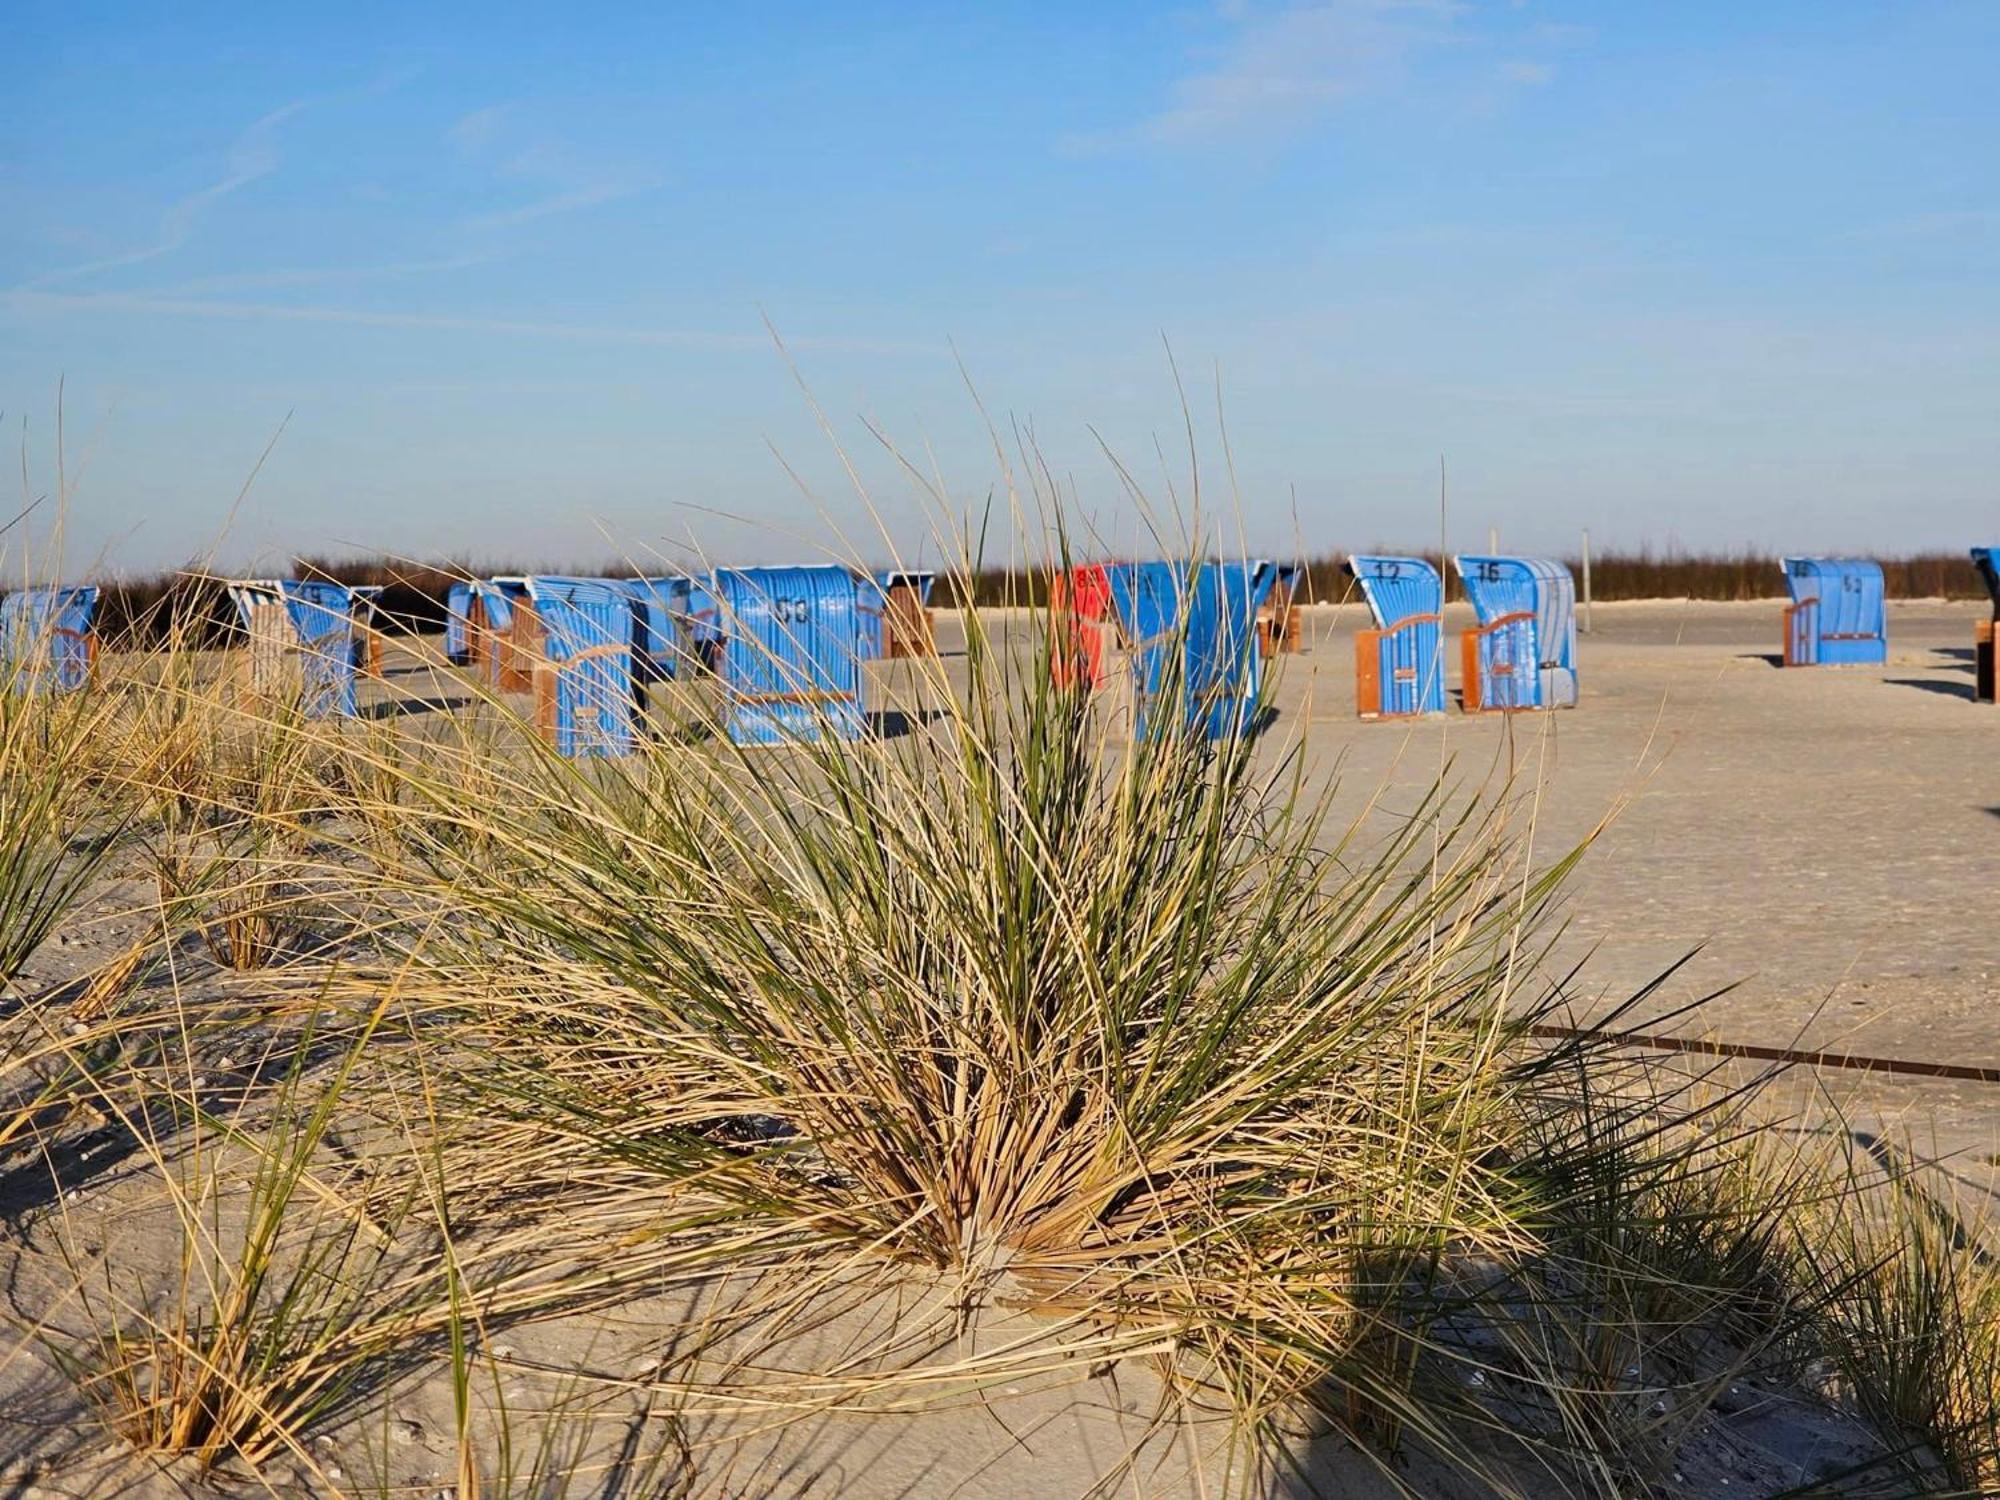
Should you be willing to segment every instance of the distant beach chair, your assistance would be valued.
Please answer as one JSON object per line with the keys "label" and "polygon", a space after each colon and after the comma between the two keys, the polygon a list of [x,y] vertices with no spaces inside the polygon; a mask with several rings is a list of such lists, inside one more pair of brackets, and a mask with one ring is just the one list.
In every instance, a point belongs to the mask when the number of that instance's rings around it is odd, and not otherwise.
{"label": "distant beach chair", "polygon": [[1784,666],[1883,664],[1887,653],[1884,576],[1878,563],[1860,558],[1786,557],[1781,564],[1791,601],[1784,611]]}
{"label": "distant beach chair", "polygon": [[1445,711],[1444,662],[1441,637],[1442,581],[1430,562],[1418,557],[1351,555],[1348,564],[1377,627],[1356,633],[1357,712],[1364,719],[1394,718]]}
{"label": "distant beach chair", "polygon": [[1135,733],[1142,738],[1168,727],[1213,741],[1232,739],[1253,730],[1261,699],[1263,654],[1258,645],[1256,621],[1276,580],[1273,563],[1255,561],[1235,563],[1153,562],[1112,566],[1105,571],[1117,617],[1134,653]]}
{"label": "distant beach chair", "polygon": [[1454,557],[1454,565],[1479,622],[1475,629],[1460,634],[1464,708],[1468,712],[1569,708],[1578,703],[1574,582],[1566,565],[1547,559],[1470,555]]}
{"label": "distant beach chair", "polygon": [[376,589],[356,589],[326,581],[239,579],[226,583],[249,641],[250,680],[253,691],[277,700],[295,702],[305,718],[318,719],[353,716],[357,713],[356,673],[372,659],[369,639],[377,634],[368,625]]}
{"label": "distant beach chair", "polygon": [[624,580],[531,575],[523,580],[540,626],[544,658],[533,670],[537,726],[559,754],[569,757],[606,757],[632,754],[639,738],[641,713],[636,662],[641,606],[637,590]]}
{"label": "distant beach chair", "polygon": [[1271,591],[1257,616],[1257,631],[1260,650],[1267,657],[1282,654],[1297,654],[1303,650],[1303,619],[1297,605],[1296,590],[1306,571],[1301,564],[1273,564],[1274,579]]}
{"label": "distant beach chair", "polygon": [[881,571],[873,576],[882,598],[877,656],[887,659],[935,656],[937,650],[929,602],[937,577],[935,571],[899,570]]}
{"label": "distant beach chair", "polygon": [[469,579],[454,579],[448,586],[444,603],[445,611],[443,651],[448,663],[462,667],[471,665],[474,659],[474,640],[480,627],[475,617],[481,613],[476,583]]}
{"label": "distant beach chair", "polygon": [[349,586],[350,601],[355,625],[354,646],[354,668],[359,675],[379,680],[383,675],[384,637],[380,599],[385,590],[379,585]]}
{"label": "distant beach chair", "polygon": [[1975,697],[1977,701],[1992,703],[2000,696],[2000,685],[1996,683],[1996,633],[2000,633],[2000,547],[1973,547],[1971,551],[1972,561],[1987,589],[1992,601],[1992,617],[1975,622]]}
{"label": "distant beach chair", "polygon": [[872,627],[865,614],[864,583],[854,572],[835,565],[719,569],[711,582],[722,640],[720,655],[725,732],[739,745],[781,745],[823,738],[858,739],[866,732],[860,661],[873,645]]}
{"label": "distant beach chair", "polygon": [[0,600],[0,641],[8,671],[7,682],[12,691],[25,694],[78,692],[89,686],[94,674],[99,644],[92,624],[100,590],[93,586],[46,586],[17,589]]}
{"label": "distant beach chair", "polygon": [[1050,668],[1052,680],[1057,687],[1097,687],[1103,679],[1106,638],[1117,616],[1109,580],[1110,567],[1126,565],[1097,563],[1074,566],[1053,576],[1050,581]]}
{"label": "distant beach chair", "polygon": [[525,576],[500,575],[473,582],[476,595],[475,626],[468,639],[473,667],[491,686],[502,692],[533,691],[535,665],[544,655],[541,621],[528,592]]}

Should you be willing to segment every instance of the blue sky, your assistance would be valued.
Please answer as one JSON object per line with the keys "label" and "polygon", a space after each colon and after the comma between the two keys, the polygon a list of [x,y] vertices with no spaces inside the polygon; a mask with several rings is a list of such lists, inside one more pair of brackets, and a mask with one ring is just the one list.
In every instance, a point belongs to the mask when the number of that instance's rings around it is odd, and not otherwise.
{"label": "blue sky", "polygon": [[1419,544],[1437,537],[1437,459],[1448,461],[1454,542],[1537,550],[1628,543],[1894,550],[2000,540],[2000,13],[1991,0],[1584,4],[1577,0],[1334,0],[1334,4],[612,7],[516,16],[506,8],[161,6],[16,3],[0,100],[0,410],[34,494],[57,489],[57,382],[62,381],[69,568],[173,565],[215,544],[232,563],[337,548],[553,563],[701,548],[745,560],[799,555],[843,532],[863,553],[887,553],[763,320],[779,331],[898,548],[916,554],[928,523],[875,428],[973,507],[994,491],[997,467],[970,385],[1001,427],[1026,431],[1114,547],[1135,527],[1109,448],[1158,505],[1187,490],[1186,440],[1169,347],[1194,413],[1203,490],[1260,551]]}

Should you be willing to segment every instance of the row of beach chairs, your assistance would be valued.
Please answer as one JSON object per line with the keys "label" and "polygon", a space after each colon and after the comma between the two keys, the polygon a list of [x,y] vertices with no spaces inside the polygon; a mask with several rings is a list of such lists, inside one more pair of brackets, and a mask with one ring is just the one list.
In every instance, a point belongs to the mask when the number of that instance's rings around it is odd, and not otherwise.
{"label": "row of beach chairs", "polygon": [[[720,684],[725,732],[740,744],[770,744],[865,733],[861,662],[934,653],[930,572],[807,566],[743,568],[649,578],[509,576],[455,582],[446,601],[445,655],[498,691],[532,692],[541,731],[566,756],[629,754],[641,739],[644,691],[650,684],[701,672]],[[1253,728],[1267,658],[1302,647],[1296,568],[1258,560],[1240,562],[1116,562],[1071,567],[1051,581],[1051,678],[1060,686],[1105,682],[1112,650],[1124,652],[1140,735],[1167,723],[1218,741]],[[1477,623],[1459,637],[1460,704],[1468,713],[1572,708],[1578,701],[1575,588],[1567,567],[1550,559],[1462,554],[1451,561]],[[227,585],[248,644],[252,685],[318,719],[356,714],[358,678],[382,671],[377,589],[312,580],[242,579]],[[1447,700],[1442,577],[1423,557],[1355,553],[1346,565],[1374,623],[1355,638],[1358,713],[1364,718],[1394,719],[1444,712]],[[1782,658],[1787,667],[1884,663],[1888,648],[1882,571],[1862,559],[1786,558]],[[90,683],[97,659],[94,586],[23,588],[0,598],[0,648],[16,691],[77,691]],[[1972,548],[1972,560],[1994,601],[1993,617],[1975,625],[1976,697],[1995,701],[1995,625],[2000,622],[2000,548]]]}
{"label": "row of beach chairs", "polygon": [[865,660],[935,654],[929,603],[935,573],[903,570],[869,574],[834,566],[727,568],[705,574],[621,579],[540,575],[471,580],[453,586],[447,600],[446,656],[500,691],[532,691],[539,727],[564,755],[630,754],[642,736],[643,691],[653,683],[709,673],[722,684],[725,731],[740,744],[773,744],[828,734],[850,739],[863,733],[862,664]]}
{"label": "row of beach chairs", "polygon": [[[1204,713],[1211,739],[1242,729],[1260,692],[1261,661],[1276,652],[1299,649],[1300,631],[1294,596],[1296,572],[1267,564],[1206,564],[1195,577],[1182,565],[1163,563],[1099,563],[1071,569],[1056,581],[1051,671],[1059,683],[1104,681],[1108,645],[1128,647],[1142,705],[1154,696],[1171,665],[1153,648],[1171,639],[1184,654],[1176,675],[1190,721]],[[1461,642],[1464,706],[1471,712],[1573,707],[1577,700],[1574,587],[1565,566],[1543,559],[1467,556],[1453,561],[1480,623]],[[1347,564],[1375,623],[1356,638],[1357,704],[1362,718],[1393,718],[1445,711],[1446,692],[1442,631],[1443,583],[1436,569],[1422,557],[1354,554]]]}

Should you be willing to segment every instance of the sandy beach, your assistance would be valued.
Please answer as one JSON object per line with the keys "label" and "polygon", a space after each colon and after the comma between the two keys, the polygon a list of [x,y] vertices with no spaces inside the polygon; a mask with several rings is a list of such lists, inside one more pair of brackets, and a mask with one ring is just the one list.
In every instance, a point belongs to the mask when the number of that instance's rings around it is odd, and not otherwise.
{"label": "sandy beach", "polygon": [[[2000,711],[1970,701],[1971,607],[1921,603],[1892,606],[1890,663],[1881,669],[1779,670],[1774,664],[1778,606],[1661,602],[1598,606],[1580,648],[1581,707],[1560,713],[1363,723],[1354,714],[1353,634],[1365,619],[1358,605],[1308,607],[1304,651],[1279,660],[1259,756],[1270,767],[1302,749],[1308,785],[1331,786],[1336,824],[1361,819],[1363,841],[1392,832],[1444,770],[1463,792],[1514,797],[1516,831],[1545,863],[1606,824],[1569,886],[1566,927],[1544,967],[1521,978],[1524,996],[1575,965],[1574,1013],[1588,1019],[1687,961],[1626,1023],[1742,1043],[2000,1066],[2000,1026],[1991,1013],[2000,956],[1992,886],[2000,840]],[[1064,1350],[1084,1324],[1038,1325],[1009,1312],[1004,1274],[969,1321],[957,1283],[898,1272],[846,1291],[815,1324],[760,1347],[724,1402],[683,1408],[673,1432],[691,1446],[695,1494],[889,1497],[1125,1494],[1394,1494],[1394,1482],[1341,1444],[1295,1433],[1296,1474],[1252,1476],[1225,1423],[1160,1428],[1171,1390],[1148,1351],[1116,1348],[1081,1361]],[[76,1319],[73,1266],[117,1262],[123,1275],[165,1275],[176,1239],[156,1183],[110,1126],[66,1144],[70,1160],[19,1165],[5,1183],[8,1213],[28,1223],[8,1272],[21,1318],[57,1329]],[[699,1311],[679,1292],[509,1331],[488,1351],[494,1382],[480,1409],[554,1410],[592,1381],[594,1419],[568,1419],[580,1457],[632,1486],[649,1427],[639,1395],[658,1359],[651,1335]],[[1777,1389],[1733,1391],[1682,1442],[1667,1496],[1774,1493],[1871,1452],[1866,1433]],[[20,1339],[0,1371],[0,1447],[22,1455],[7,1474],[20,1497],[209,1493],[183,1473],[138,1466],[105,1445],[33,1337]],[[318,1439],[289,1493],[320,1493],[330,1472],[371,1494],[449,1494],[454,1411],[448,1382],[418,1379]],[[1858,1141],[1878,1143],[1917,1122],[1952,1175],[1984,1186],[2000,1148],[2000,1087],[1799,1069],[1783,1084],[1838,1100]],[[918,1418],[832,1412],[777,1426],[758,1416],[825,1399],[814,1371],[920,1371],[940,1390],[958,1359],[1018,1342],[1020,1378],[963,1392]],[[397,721],[418,745],[452,714],[498,716],[424,641],[391,643],[385,676],[364,689],[363,714]],[[94,916],[38,955],[16,988],[55,994],[129,943],[147,896],[141,872],[123,870],[94,893]],[[276,1034],[256,1025],[199,1043],[200,1087],[249,1102],[269,1080],[256,1055]],[[911,663],[873,665],[872,707],[921,710],[927,688]],[[249,1004],[280,981],[191,972],[189,995],[205,1005]],[[1430,1496],[1471,1494],[1460,1477],[1419,1461],[1393,1478]],[[962,635],[949,614],[940,616],[941,670],[962,677]],[[1102,692],[1113,723],[1122,685],[1115,671]],[[1695,1015],[1668,1014],[1713,993]]]}

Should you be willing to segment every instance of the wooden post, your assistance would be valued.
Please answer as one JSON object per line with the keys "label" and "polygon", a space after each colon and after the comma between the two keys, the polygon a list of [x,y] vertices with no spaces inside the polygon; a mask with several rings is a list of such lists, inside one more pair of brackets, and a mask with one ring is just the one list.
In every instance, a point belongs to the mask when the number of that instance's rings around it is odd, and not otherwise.
{"label": "wooden post", "polygon": [[1581,558],[1583,602],[1583,629],[1585,633],[1592,633],[1591,597],[1592,599],[1590,539],[1588,528],[1582,530],[1582,553]]}

